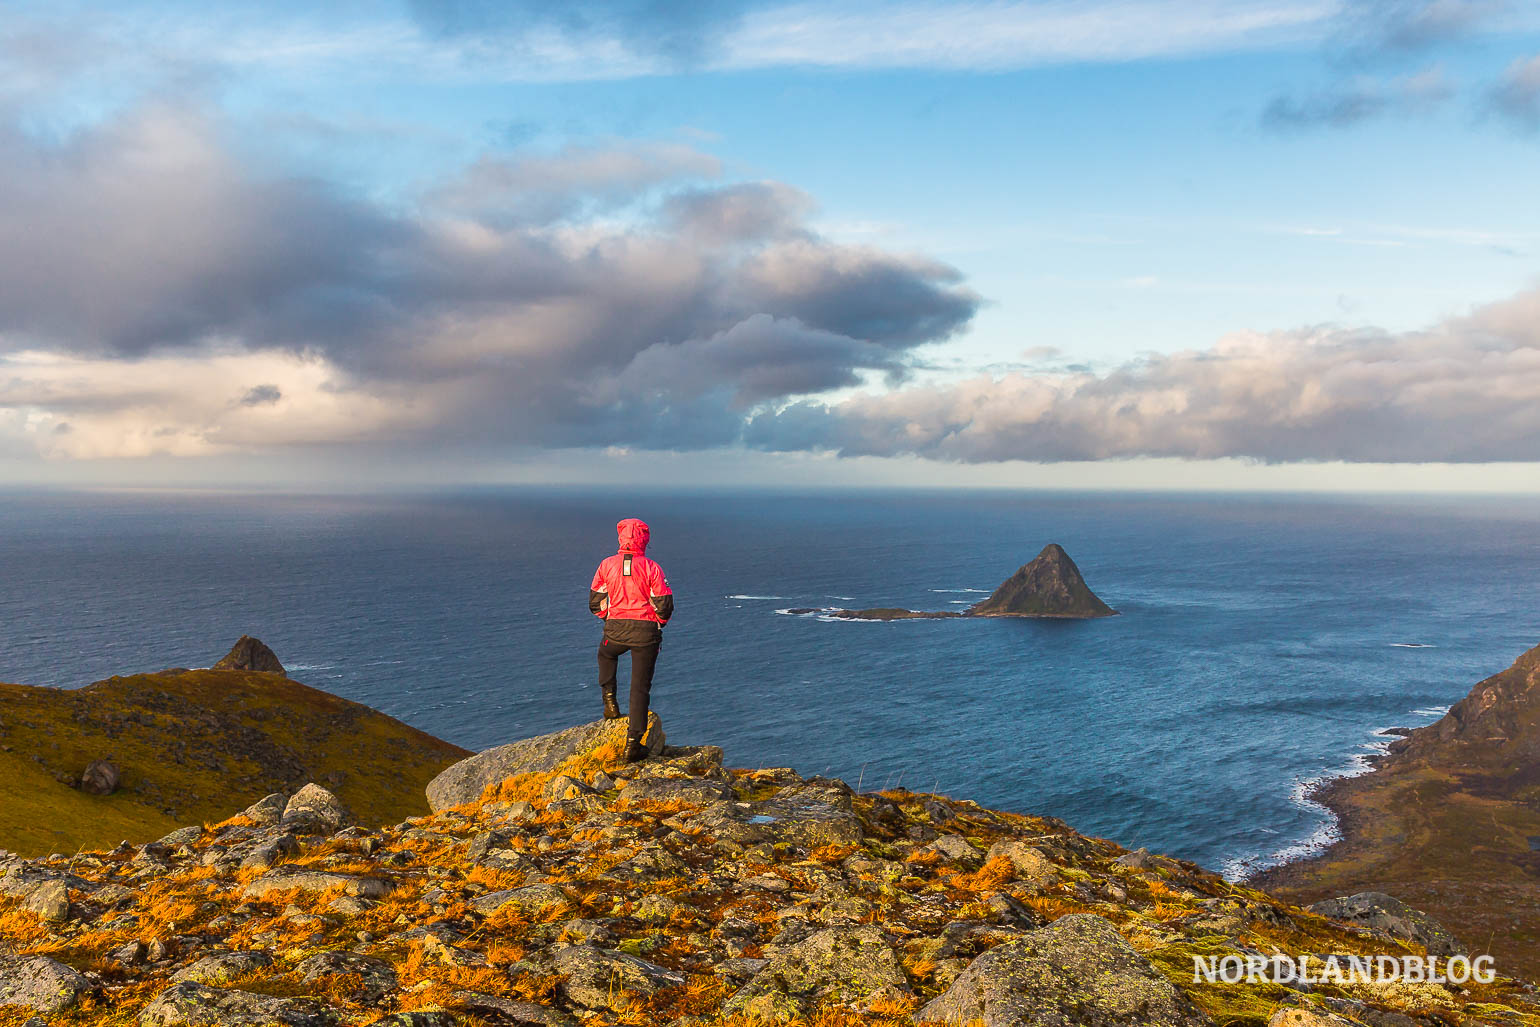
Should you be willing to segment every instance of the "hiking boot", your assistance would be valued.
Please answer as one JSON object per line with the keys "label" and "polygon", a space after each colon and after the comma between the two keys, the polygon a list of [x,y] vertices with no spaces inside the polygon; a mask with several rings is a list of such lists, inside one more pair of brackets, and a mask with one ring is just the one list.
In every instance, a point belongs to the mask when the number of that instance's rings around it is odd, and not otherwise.
{"label": "hiking boot", "polygon": [[625,759],[629,763],[635,763],[646,759],[650,754],[647,747],[639,737],[628,737]]}
{"label": "hiking boot", "polygon": [[612,687],[603,690],[604,716],[605,720],[619,719],[622,715],[617,703],[616,689]]}

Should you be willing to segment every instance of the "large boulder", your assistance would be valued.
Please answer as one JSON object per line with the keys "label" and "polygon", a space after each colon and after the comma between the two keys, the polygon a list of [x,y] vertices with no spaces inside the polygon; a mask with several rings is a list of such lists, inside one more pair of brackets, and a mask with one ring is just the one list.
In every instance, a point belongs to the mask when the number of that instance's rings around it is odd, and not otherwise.
{"label": "large boulder", "polygon": [[262,901],[275,894],[280,895],[300,892],[316,895],[330,893],[371,900],[381,898],[390,892],[392,885],[388,880],[322,870],[315,870],[283,864],[247,884],[241,893],[244,899]]}
{"label": "large boulder", "polygon": [[286,670],[272,650],[258,639],[243,634],[227,654],[212,666],[212,670],[229,670],[271,672],[286,675]]}
{"label": "large boulder", "polygon": [[863,838],[863,826],[853,807],[853,791],[843,781],[816,777],[787,786],[765,801],[754,806],[753,821],[776,839],[809,848],[857,843]]}
{"label": "large boulder", "polygon": [[225,986],[272,966],[273,958],[265,952],[258,950],[246,950],[210,954],[201,958],[173,974],[171,978],[172,983],[191,982],[208,985]]}
{"label": "large boulder", "polygon": [[1110,922],[1092,914],[1067,915],[1019,940],[998,945],[975,959],[946,992],[922,1008],[916,1018],[952,1024],[981,1024],[985,1027],[1209,1027],[1211,1022],[1129,945]]}
{"label": "large boulder", "polygon": [[13,956],[0,952],[0,1007],[11,1005],[22,1006],[44,1014],[57,1014],[76,1006],[82,996],[94,990],[96,986],[91,979],[68,966],[45,956]]}
{"label": "large boulder", "polygon": [[590,945],[565,945],[549,950],[545,955],[553,972],[563,979],[559,989],[567,1001],[583,1009],[622,1012],[638,997],[650,995],[664,988],[683,986],[686,976],[640,958]]}
{"label": "large boulder", "polygon": [[878,996],[907,994],[910,988],[900,962],[881,930],[871,925],[833,927],[816,931],[807,937],[774,952],[768,963],[731,997],[723,1011],[743,1014],[753,1019],[784,1020],[805,1016],[823,1001],[854,1005]]}
{"label": "large boulder", "polygon": [[119,771],[112,763],[105,760],[94,760],[86,767],[79,780],[80,789],[89,794],[104,796],[112,794],[119,786],[121,779]]}
{"label": "large boulder", "polygon": [[308,783],[289,799],[284,809],[282,822],[285,827],[298,833],[332,834],[353,822],[353,817],[349,809],[336,795],[314,783]]}
{"label": "large boulder", "polygon": [[336,1013],[319,1001],[306,998],[284,998],[231,989],[221,989],[190,981],[182,981],[163,991],[148,1005],[139,1018],[140,1027],[296,1027],[333,1027],[340,1021]]}
{"label": "large boulder", "polygon": [[[598,721],[488,749],[448,767],[429,783],[426,792],[430,807],[435,811],[477,800],[488,787],[520,774],[554,772],[584,756],[606,753],[622,754],[626,740],[626,720]],[[656,714],[650,711],[644,741],[651,756],[660,755],[664,746],[664,728]]]}
{"label": "large boulder", "polygon": [[1430,956],[1466,955],[1466,948],[1437,920],[1387,894],[1375,892],[1366,892],[1323,900],[1307,907],[1312,912],[1334,919],[1357,924],[1379,935],[1401,941],[1410,941],[1425,947]]}

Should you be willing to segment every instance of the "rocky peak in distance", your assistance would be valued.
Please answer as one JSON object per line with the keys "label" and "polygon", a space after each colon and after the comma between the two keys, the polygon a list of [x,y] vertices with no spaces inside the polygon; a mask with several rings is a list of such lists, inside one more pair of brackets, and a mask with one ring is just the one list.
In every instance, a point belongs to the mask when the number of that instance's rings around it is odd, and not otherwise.
{"label": "rocky peak in distance", "polygon": [[278,673],[287,676],[286,670],[272,649],[256,638],[243,634],[227,654],[209,669],[216,670],[234,670]]}
{"label": "rocky peak in distance", "polygon": [[1075,563],[1060,545],[1051,542],[1030,562],[1020,568],[987,598],[966,611],[973,616],[1008,616],[1086,618],[1114,616],[1118,613],[1102,601],[1089,589]]}

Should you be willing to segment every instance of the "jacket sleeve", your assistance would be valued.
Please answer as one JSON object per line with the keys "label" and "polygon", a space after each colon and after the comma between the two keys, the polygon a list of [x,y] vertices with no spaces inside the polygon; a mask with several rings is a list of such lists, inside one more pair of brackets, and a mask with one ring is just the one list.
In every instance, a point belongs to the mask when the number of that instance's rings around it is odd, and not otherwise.
{"label": "jacket sleeve", "polygon": [[589,606],[590,610],[594,615],[602,618],[606,616],[608,601],[608,588],[603,576],[603,564],[596,571],[592,580],[590,589]]}
{"label": "jacket sleeve", "polygon": [[662,623],[666,624],[674,614],[674,595],[665,574],[660,565],[655,564],[656,570],[655,577],[650,590],[650,600],[654,611]]}

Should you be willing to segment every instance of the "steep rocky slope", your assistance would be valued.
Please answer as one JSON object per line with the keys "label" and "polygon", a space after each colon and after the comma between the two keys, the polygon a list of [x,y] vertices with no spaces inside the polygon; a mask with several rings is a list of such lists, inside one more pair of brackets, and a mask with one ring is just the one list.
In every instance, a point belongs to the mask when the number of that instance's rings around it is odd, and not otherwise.
{"label": "steep rocky slope", "polygon": [[1340,817],[1343,839],[1318,858],[1267,872],[1257,883],[1302,902],[1369,888],[1387,892],[1460,928],[1465,938],[1523,974],[1540,977],[1540,649],[1526,652],[1508,669],[1479,683],[1441,719],[1396,741],[1371,774],[1331,782],[1316,795]]}
{"label": "steep rocky slope", "polygon": [[1052,543],[1044,548],[1035,559],[1020,568],[987,599],[969,608],[968,614],[974,616],[1004,616],[1090,618],[1113,616],[1116,612],[1091,592],[1077,566],[1060,545]]}
{"label": "steep rocky slope", "polygon": [[858,795],[842,782],[779,769],[727,770],[717,747],[671,747],[638,765],[617,765],[625,728],[613,721],[522,746],[529,762],[498,755],[504,777],[475,794],[476,774],[449,774],[435,794],[468,800],[389,826],[353,825],[341,804],[319,787],[267,798],[225,822],[185,828],[156,843],[38,861],[7,860],[0,887],[0,1024],[288,1027],[383,1023],[410,1027],[788,1022],[833,1027],[982,1022],[987,1027],[1132,1027],[1540,1024],[1533,990],[1510,981],[1466,989],[1422,984],[1317,986],[1194,984],[1194,957],[1254,953],[1411,953],[1422,949],[1370,926],[1326,920],[1184,863],[1079,835],[1061,822],[905,791]]}
{"label": "steep rocky slope", "polygon": [[[30,854],[110,847],[124,838],[154,838],[184,823],[224,818],[233,807],[276,791],[291,791],[313,779],[333,789],[370,822],[391,822],[426,809],[421,788],[441,769],[466,755],[465,751],[364,706],[290,680],[280,673],[237,670],[172,670],[114,678],[73,690],[0,684],[0,846]],[[89,791],[104,763],[116,777],[115,787]]]}

